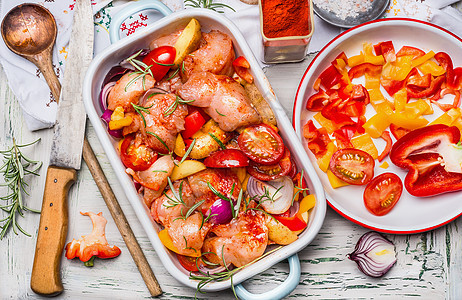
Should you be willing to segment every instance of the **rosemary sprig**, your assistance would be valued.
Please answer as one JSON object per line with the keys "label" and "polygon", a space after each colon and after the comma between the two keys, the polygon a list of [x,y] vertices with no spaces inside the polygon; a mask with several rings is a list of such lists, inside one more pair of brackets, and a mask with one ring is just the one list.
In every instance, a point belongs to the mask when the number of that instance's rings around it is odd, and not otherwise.
{"label": "rosemary sprig", "polygon": [[169,152],[171,154],[172,152],[167,145],[158,135],[153,132],[149,131],[146,131],[146,133],[151,135],[155,137]]}
{"label": "rosemary sprig", "polygon": [[9,149],[0,151],[3,157],[3,164],[0,168],[4,179],[4,183],[0,184],[0,186],[7,186],[10,193],[7,195],[0,198],[2,200],[6,202],[6,204],[0,206],[1,209],[8,214],[6,217],[0,220],[1,225],[0,238],[2,240],[11,226],[15,234],[18,234],[17,230],[30,237],[31,235],[26,232],[19,224],[17,218],[17,214],[24,218],[24,211],[40,213],[40,211],[29,208],[24,205],[23,196],[23,192],[27,195],[29,195],[26,189],[28,185],[24,177],[29,174],[39,176],[37,172],[42,165],[42,161],[35,161],[25,156],[20,150],[21,148],[32,145],[40,141],[40,138],[31,143],[23,145],[17,145],[14,138],[13,141],[13,146]]}
{"label": "rosemary sprig", "polygon": [[[231,270],[227,268],[226,264],[222,256],[223,263],[227,270],[222,272],[211,274],[208,272],[204,272],[199,269],[199,275],[190,273],[189,279],[194,280],[198,280],[196,292],[197,297],[197,292],[204,293],[201,289],[209,283],[214,281],[219,282],[225,281],[229,279],[231,280],[231,284],[233,287],[232,281],[233,275],[244,268],[250,265],[255,263],[260,260],[282,248],[282,245],[276,248],[265,253],[261,256],[257,258],[249,263],[240,267],[235,268]],[[237,299],[237,297],[233,288],[233,291]]]}
{"label": "rosemary sprig", "polygon": [[136,53],[128,58],[127,57],[127,62],[131,64],[137,71],[134,72],[128,75],[129,76],[133,74],[136,74],[137,76],[129,81],[126,85],[125,88],[125,92],[128,90],[126,89],[138,80],[138,79],[142,78],[142,81],[143,89],[146,90],[146,84],[145,86],[146,76],[148,74],[152,77],[154,77],[152,73],[150,67],[151,69],[152,65],[148,65],[141,61],[136,59],[135,58],[139,56],[143,50],[140,50],[140,51]]}
{"label": "rosemary sprig", "polygon": [[227,8],[235,12],[235,10],[231,7],[223,3],[214,3],[213,0],[185,0],[184,2],[186,7],[187,6],[197,8],[203,8],[210,9],[217,12],[221,13],[225,12],[221,10],[216,10],[219,9]]}
{"label": "rosemary sprig", "polygon": [[207,134],[211,135],[209,136],[213,138],[211,139],[214,139],[223,150],[227,148],[226,147],[221,140],[216,137],[213,133],[210,132]]}
{"label": "rosemary sprig", "polygon": [[171,80],[174,76],[175,78],[175,75],[177,75],[180,69],[178,68],[177,68],[172,75],[168,78],[167,77],[167,81]]}
{"label": "rosemary sprig", "polygon": [[226,116],[226,115],[221,113],[216,109],[215,109],[217,113],[221,116]]}
{"label": "rosemary sprig", "polygon": [[171,105],[170,105],[164,113],[165,118],[166,117],[174,113],[174,112],[180,103],[183,104],[187,104],[195,101],[194,99],[192,100],[185,100],[181,99],[177,94],[175,100]]}
{"label": "rosemary sprig", "polygon": [[191,152],[193,148],[196,141],[196,139],[193,139],[192,143],[190,145],[182,158],[180,162],[180,164],[184,162]]}
{"label": "rosemary sprig", "polygon": [[303,195],[306,196],[306,191],[309,191],[309,188],[303,188],[303,178],[304,174],[302,169],[300,179],[300,186],[294,186],[297,190],[294,195],[292,199],[291,205],[293,205],[294,202],[296,198],[300,192],[303,192]]}
{"label": "rosemary sprig", "polygon": [[147,126],[145,118],[142,112],[145,112],[146,114],[150,114],[150,111],[147,109],[151,108],[154,104],[154,102],[151,106],[147,107],[140,106],[136,105],[133,103],[131,103],[131,104],[134,109],[141,117],[143,121],[145,127]]}

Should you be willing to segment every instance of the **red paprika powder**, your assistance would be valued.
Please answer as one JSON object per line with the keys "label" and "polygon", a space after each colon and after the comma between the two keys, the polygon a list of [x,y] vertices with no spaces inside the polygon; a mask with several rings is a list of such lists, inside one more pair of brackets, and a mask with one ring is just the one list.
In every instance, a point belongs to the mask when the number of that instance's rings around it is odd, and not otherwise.
{"label": "red paprika powder", "polygon": [[290,36],[307,36],[311,31],[309,19],[309,0],[261,0],[263,23],[263,33],[268,38],[274,38]]}

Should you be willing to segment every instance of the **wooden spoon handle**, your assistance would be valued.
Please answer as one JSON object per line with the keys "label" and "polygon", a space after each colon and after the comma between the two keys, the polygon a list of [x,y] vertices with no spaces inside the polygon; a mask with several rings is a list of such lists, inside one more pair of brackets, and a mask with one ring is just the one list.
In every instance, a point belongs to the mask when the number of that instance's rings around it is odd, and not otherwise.
{"label": "wooden spoon handle", "polygon": [[73,169],[68,169],[49,166],[47,173],[40,220],[33,266],[31,277],[31,287],[34,292],[42,295],[53,296],[59,294],[63,291],[60,274],[60,264],[67,233],[68,219],[67,198],[69,189],[76,179],[76,171]]}
{"label": "wooden spoon handle", "polygon": [[61,87],[61,85],[54,71],[52,63],[52,46],[46,50],[34,56],[30,57],[25,57],[29,60],[38,66],[44,77],[50,89],[53,96],[57,102],[59,102],[59,98]]}
{"label": "wooden spoon handle", "polygon": [[132,257],[135,262],[144,281],[152,297],[162,294],[161,288],[139,244],[113,192],[101,167],[87,139],[85,137],[83,148],[83,157],[103,197],[116,225],[118,228]]}

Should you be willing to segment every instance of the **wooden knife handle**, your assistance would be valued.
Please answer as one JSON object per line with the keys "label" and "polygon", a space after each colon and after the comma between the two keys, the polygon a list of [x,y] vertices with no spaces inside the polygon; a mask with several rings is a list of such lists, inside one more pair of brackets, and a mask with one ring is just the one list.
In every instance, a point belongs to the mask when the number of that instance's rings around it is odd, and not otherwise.
{"label": "wooden knife handle", "polygon": [[52,296],[57,295],[63,291],[63,287],[60,276],[60,264],[67,233],[68,221],[68,217],[67,198],[69,189],[76,179],[76,170],[49,166],[47,172],[39,227],[36,245],[35,255],[31,277],[31,288],[35,293],[43,295]]}
{"label": "wooden knife handle", "polygon": [[85,136],[83,147],[83,157],[103,197],[115,223],[124,240],[125,243],[148,289],[152,297],[162,295],[162,290],[132,230],[116,198],[98,161],[88,141]]}

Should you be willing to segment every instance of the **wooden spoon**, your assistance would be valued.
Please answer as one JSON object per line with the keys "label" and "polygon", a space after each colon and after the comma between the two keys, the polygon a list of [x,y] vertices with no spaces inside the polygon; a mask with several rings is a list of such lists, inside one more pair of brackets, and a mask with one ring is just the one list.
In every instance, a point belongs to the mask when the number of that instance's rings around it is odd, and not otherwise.
{"label": "wooden spoon", "polygon": [[59,95],[61,87],[58,79],[55,74],[52,63],[52,51],[56,39],[57,31],[55,20],[51,13],[42,6],[34,4],[22,4],[13,8],[5,17],[2,22],[1,29],[2,38],[9,49],[15,53],[27,59],[36,65],[42,73],[56,101],[60,100],[55,95]]}
{"label": "wooden spoon", "polygon": [[[34,4],[21,4],[12,9],[4,18],[1,25],[2,37],[10,50],[34,63],[41,71],[47,82],[55,99],[59,101],[61,86],[52,66],[52,51],[55,41],[57,32],[55,20],[52,14],[42,6]],[[85,136],[83,148],[83,157],[95,181],[124,240],[152,296],[159,296],[162,291],[154,275],[118,202],[88,141]],[[31,287],[34,292],[45,295],[56,295],[62,292],[63,288],[59,274],[61,254],[58,254],[52,266],[34,266],[31,277]]]}

